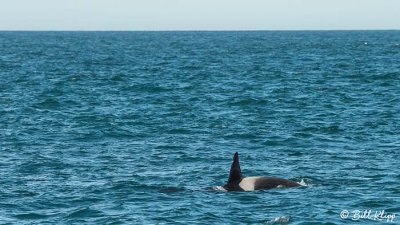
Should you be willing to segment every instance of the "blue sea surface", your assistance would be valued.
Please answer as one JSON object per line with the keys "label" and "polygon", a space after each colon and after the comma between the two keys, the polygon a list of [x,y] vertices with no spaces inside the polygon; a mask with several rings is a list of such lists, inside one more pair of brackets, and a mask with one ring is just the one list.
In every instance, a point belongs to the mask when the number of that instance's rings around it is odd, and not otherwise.
{"label": "blue sea surface", "polygon": [[[345,224],[349,223],[362,224],[400,223],[400,31],[259,31],[253,32],[0,32],[0,224]],[[239,151],[243,175],[248,176],[276,176],[301,182],[306,186],[297,188],[283,188],[250,192],[229,192],[214,190],[226,182],[234,151]],[[371,216],[357,217],[357,211],[371,210]],[[383,217],[375,217],[383,210]]]}

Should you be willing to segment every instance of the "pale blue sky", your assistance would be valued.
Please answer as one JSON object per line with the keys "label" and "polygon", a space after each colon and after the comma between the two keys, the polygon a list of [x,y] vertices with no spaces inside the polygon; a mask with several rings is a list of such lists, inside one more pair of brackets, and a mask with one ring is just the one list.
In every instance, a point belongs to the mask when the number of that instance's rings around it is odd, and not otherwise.
{"label": "pale blue sky", "polygon": [[0,0],[0,30],[259,30],[340,29],[400,29],[400,0]]}

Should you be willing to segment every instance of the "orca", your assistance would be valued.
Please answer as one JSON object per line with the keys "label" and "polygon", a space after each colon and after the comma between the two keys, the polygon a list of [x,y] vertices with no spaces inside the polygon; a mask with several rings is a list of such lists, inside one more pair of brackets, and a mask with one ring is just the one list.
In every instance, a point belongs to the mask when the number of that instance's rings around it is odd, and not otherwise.
{"label": "orca", "polygon": [[230,171],[229,177],[227,183],[223,187],[224,190],[229,191],[250,191],[267,189],[289,187],[294,187],[301,186],[299,183],[285,179],[281,178],[260,176],[256,177],[243,177],[241,171],[238,152],[234,154],[233,160]]}

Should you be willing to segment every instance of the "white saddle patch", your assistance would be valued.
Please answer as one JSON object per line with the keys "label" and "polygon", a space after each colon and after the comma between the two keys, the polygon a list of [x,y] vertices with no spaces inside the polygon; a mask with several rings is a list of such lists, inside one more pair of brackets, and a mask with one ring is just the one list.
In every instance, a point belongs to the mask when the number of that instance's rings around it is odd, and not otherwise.
{"label": "white saddle patch", "polygon": [[261,177],[246,177],[244,178],[243,178],[241,182],[239,184],[240,188],[244,190],[245,191],[254,191],[255,189],[255,182]]}

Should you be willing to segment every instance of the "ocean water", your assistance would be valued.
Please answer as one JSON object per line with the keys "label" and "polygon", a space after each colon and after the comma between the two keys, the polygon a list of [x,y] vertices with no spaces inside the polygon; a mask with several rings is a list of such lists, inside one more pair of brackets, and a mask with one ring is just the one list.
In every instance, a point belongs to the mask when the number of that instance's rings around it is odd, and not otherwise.
{"label": "ocean water", "polygon": [[[400,224],[400,31],[290,31],[284,32],[0,32],[0,224],[350,224]],[[243,175],[249,176],[261,175],[282,177],[304,183],[305,187],[247,192],[229,192],[213,190],[226,182],[234,151],[239,151]]]}

